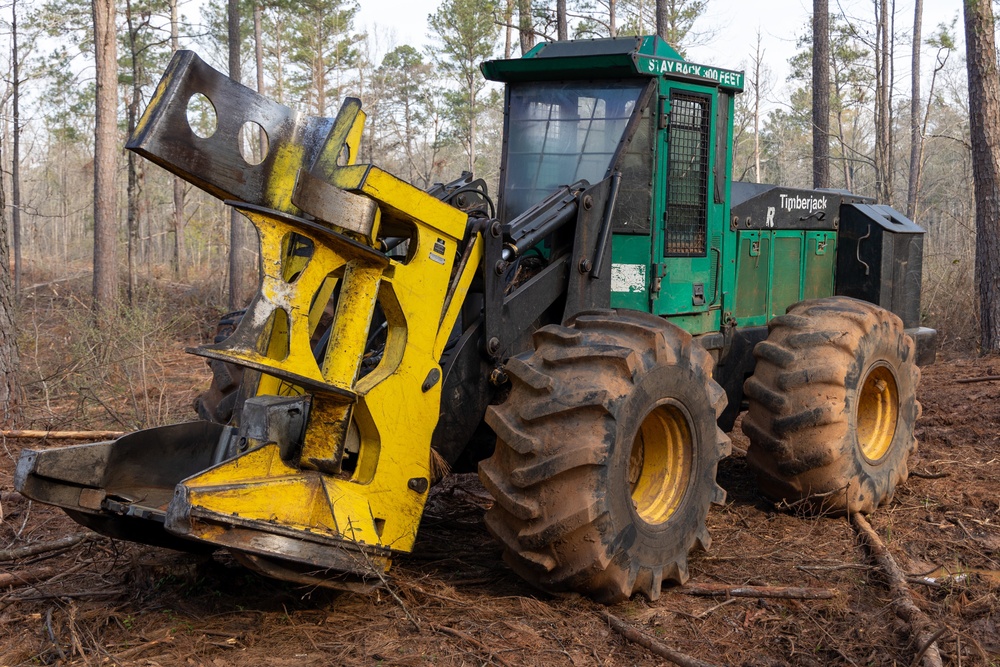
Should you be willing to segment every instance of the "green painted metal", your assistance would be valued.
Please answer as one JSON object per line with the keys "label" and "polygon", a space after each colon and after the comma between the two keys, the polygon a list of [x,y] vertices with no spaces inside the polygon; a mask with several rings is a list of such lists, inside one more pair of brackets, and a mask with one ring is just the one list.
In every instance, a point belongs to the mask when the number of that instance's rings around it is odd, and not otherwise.
{"label": "green painted metal", "polygon": [[737,285],[732,314],[740,326],[764,325],[768,319],[783,314],[790,305],[802,300],[833,295],[836,251],[836,233],[832,231],[812,231],[794,230],[772,231],[746,230],[737,233],[736,281]]}
{"label": "green painted metal", "polygon": [[738,247],[736,258],[736,272],[735,289],[732,314],[740,325],[754,326],[766,323],[766,316],[771,268],[771,233],[758,231],[741,231],[736,234]]}
{"label": "green painted metal", "polygon": [[770,317],[784,314],[787,307],[801,300],[803,271],[803,241],[804,233],[800,231],[775,231],[773,235],[773,251],[770,282],[771,288],[768,311]]}
{"label": "green painted metal", "polygon": [[[657,79],[656,97],[643,112],[654,114],[657,137],[652,141],[653,177],[649,233],[614,233],[612,244],[612,306],[645,311],[666,317],[694,335],[721,330],[724,324],[735,321],[738,326],[761,326],[800,299],[833,295],[837,232],[793,230],[738,230],[729,225],[734,95],[743,89],[743,73],[690,63],[657,37],[632,38],[545,43],[539,44],[521,59],[490,61],[481,66],[488,79],[518,84],[535,81],[581,81]],[[696,183],[705,190],[695,198],[685,186],[695,184],[687,164],[703,166],[705,177]],[[700,227],[687,225],[689,220],[698,220]],[[704,123],[693,125],[693,116]]]}
{"label": "green painted metal", "polygon": [[579,40],[564,42],[545,42],[537,45],[520,59],[486,61],[480,68],[487,79],[506,82],[560,79],[580,77],[599,78],[646,76],[663,76],[726,88],[735,91],[743,91],[745,79],[743,72],[687,62],[673,47],[655,36],[644,36],[613,39]]}
{"label": "green painted metal", "polygon": [[[714,146],[718,140],[715,115],[718,111],[719,96],[715,87],[696,85],[664,78],[660,87],[660,112],[664,118],[657,148],[653,222],[653,262],[659,263],[662,280],[659,290],[651,295],[651,313],[671,317],[680,326],[695,334],[718,330],[721,325],[721,310],[724,299],[719,279],[723,272],[729,207],[728,196],[715,201],[716,178],[723,178],[722,191],[727,193],[730,175],[729,162],[721,173],[716,171]],[[705,217],[704,250],[699,256],[673,257],[667,251],[667,214],[671,204],[671,183],[676,183],[677,171],[671,176],[671,145],[689,141],[688,136],[680,137],[671,125],[676,121],[671,103],[679,101],[702,100],[701,112],[708,114],[708,140],[696,153],[704,153],[707,176],[704,194]],[[730,112],[724,141],[728,143],[732,130]],[[692,153],[685,149],[684,157]]]}

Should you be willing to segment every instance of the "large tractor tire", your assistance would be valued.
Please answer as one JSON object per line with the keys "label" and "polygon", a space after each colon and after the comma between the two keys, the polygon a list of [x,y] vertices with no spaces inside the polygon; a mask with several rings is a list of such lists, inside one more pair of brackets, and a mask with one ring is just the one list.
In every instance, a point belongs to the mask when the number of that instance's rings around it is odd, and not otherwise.
{"label": "large tractor tire", "polygon": [[716,483],[717,462],[730,451],[729,439],[715,424],[726,403],[725,393],[712,378],[712,358],[689,334],[657,317],[640,312],[607,310],[580,313],[563,325],[547,325],[533,334],[534,351],[511,359],[505,366],[513,385],[507,401],[488,410],[486,420],[498,436],[494,455],[480,464],[480,477],[496,501],[486,516],[486,525],[503,545],[505,562],[528,582],[549,592],[576,591],[608,604],[624,600],[638,592],[655,601],[665,580],[682,584],[687,578],[687,555],[693,547],[709,548],[710,540],[705,522],[711,502],[724,503],[725,493]]}
{"label": "large tractor tire", "polygon": [[845,297],[832,297],[801,302],[790,307],[786,314],[770,321],[768,338],[755,347],[756,370],[743,387],[750,407],[742,427],[751,443],[746,459],[756,472],[761,490],[775,500],[800,501],[814,511],[837,515],[855,512],[869,513],[892,498],[896,487],[908,477],[907,459],[916,449],[914,426],[922,410],[914,395],[921,374],[915,362],[915,346],[896,315],[869,303]]}
{"label": "large tractor tire", "polygon": [[[208,390],[196,397],[194,404],[197,413],[203,420],[224,424],[228,424],[232,417],[238,398],[239,390],[243,377],[243,367],[211,358],[207,362],[212,372],[212,381]],[[218,324],[213,342],[220,343],[227,339],[234,331],[245,313],[244,309],[223,315]]]}

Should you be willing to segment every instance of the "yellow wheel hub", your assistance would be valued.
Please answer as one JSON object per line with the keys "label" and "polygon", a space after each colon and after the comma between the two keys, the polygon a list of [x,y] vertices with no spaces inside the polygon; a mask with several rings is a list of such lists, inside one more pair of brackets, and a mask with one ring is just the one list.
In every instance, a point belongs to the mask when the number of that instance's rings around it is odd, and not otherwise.
{"label": "yellow wheel hub", "polygon": [[857,408],[857,434],[862,453],[869,461],[875,463],[882,459],[891,447],[896,429],[899,412],[899,394],[895,378],[890,369],[885,366],[877,366],[870,370],[862,385]]}
{"label": "yellow wheel hub", "polygon": [[629,481],[633,506],[640,518],[649,524],[655,525],[664,523],[673,515],[680,503],[689,482],[693,452],[692,435],[688,420],[683,410],[677,405],[668,402],[653,409],[643,421],[633,442],[629,464]]}

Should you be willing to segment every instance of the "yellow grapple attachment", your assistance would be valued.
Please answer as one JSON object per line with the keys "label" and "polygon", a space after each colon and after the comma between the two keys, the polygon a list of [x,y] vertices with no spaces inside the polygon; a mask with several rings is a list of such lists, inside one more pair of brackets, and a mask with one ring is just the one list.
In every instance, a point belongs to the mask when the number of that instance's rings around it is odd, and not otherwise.
{"label": "yellow grapple attachment", "polygon": [[[239,428],[211,429],[202,444],[159,437],[157,451],[140,452],[147,431],[129,435],[129,489],[113,464],[85,480],[76,474],[70,483],[82,492],[53,490],[62,463],[44,450],[19,469],[20,485],[100,529],[103,520],[128,538],[131,525],[100,514],[161,522],[170,536],[230,549],[244,562],[275,577],[312,581],[327,571],[366,576],[387,569],[392,551],[411,551],[430,484],[431,439],[440,409],[440,357],[479,258],[479,239],[474,244],[474,258],[452,277],[456,251],[466,229],[468,216],[372,165],[354,165],[365,117],[357,100],[347,99],[336,119],[309,118],[268,100],[213,70],[192,53],[181,51],[172,60],[128,147],[235,207],[251,221],[259,234],[262,278],[258,292],[233,335],[223,343],[196,348],[193,353],[249,368]],[[217,115],[217,129],[208,139],[195,135],[186,119],[189,102],[196,93],[208,97]],[[177,470],[177,480],[158,479],[160,489],[175,483],[169,505],[159,491],[157,503],[143,506],[142,467]],[[385,343],[380,362],[365,375],[362,370],[376,310],[385,319]],[[244,159],[239,147],[241,129],[266,133],[267,152],[258,165]],[[378,249],[380,236],[407,237],[406,256],[390,257]],[[182,449],[214,452],[196,472],[173,458]],[[324,354],[314,352],[313,336],[322,317],[333,317]],[[105,461],[115,459],[115,443],[100,443]],[[182,439],[199,430],[175,431]]]}

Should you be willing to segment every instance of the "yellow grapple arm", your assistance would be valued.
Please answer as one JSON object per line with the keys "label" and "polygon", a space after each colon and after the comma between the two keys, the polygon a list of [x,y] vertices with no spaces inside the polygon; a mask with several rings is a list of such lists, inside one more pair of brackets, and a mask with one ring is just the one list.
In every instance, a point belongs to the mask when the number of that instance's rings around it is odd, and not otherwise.
{"label": "yellow grapple arm", "polygon": [[[440,357],[482,249],[477,238],[462,274],[453,276],[454,261],[467,224],[467,215],[372,165],[355,164],[365,117],[358,100],[347,99],[336,119],[309,118],[266,99],[213,70],[191,52],[177,52],[128,147],[234,206],[252,222],[259,234],[262,276],[259,290],[234,334],[223,343],[197,348],[192,352],[257,371],[256,396],[308,394],[308,417],[299,448],[281,448],[278,443],[244,436],[237,445],[240,454],[178,483],[165,518],[168,531],[231,548],[250,560],[277,559],[284,563],[362,573],[387,567],[390,550],[411,550],[430,482],[430,443],[440,409]],[[217,113],[217,129],[210,138],[198,137],[187,124],[187,103],[195,93],[207,97]],[[386,342],[379,364],[363,378],[360,373],[376,308],[386,320]],[[265,132],[267,151],[258,165],[246,160],[239,150],[240,128]],[[335,306],[326,352],[317,359],[311,340],[332,295]],[[408,237],[406,256],[390,257],[378,250],[381,230]],[[342,466],[347,438],[356,438],[357,459],[349,469]]]}

